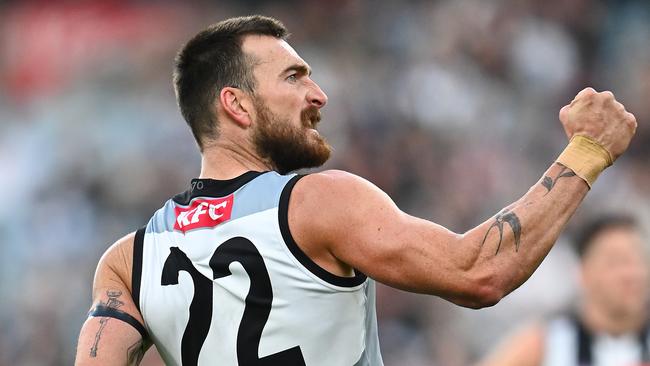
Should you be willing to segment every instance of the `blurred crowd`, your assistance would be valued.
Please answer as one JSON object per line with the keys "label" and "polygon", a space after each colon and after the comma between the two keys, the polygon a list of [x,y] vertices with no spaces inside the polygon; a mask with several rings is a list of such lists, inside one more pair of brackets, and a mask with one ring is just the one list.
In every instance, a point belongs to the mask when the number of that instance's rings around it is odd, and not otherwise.
{"label": "blurred crowd", "polygon": [[[626,210],[648,226],[650,219],[650,2],[639,0],[467,0],[441,1],[351,0],[241,1],[108,1],[0,1],[0,201],[0,365],[61,365],[73,363],[77,334],[88,312],[94,267],[104,250],[119,237],[144,225],[152,213],[170,196],[183,190],[199,172],[200,158],[193,139],[176,106],[171,81],[172,58],[182,43],[206,25],[230,16],[257,13],[278,17],[291,30],[291,43],[314,70],[313,77],[330,97],[320,127],[336,151],[325,167],[344,169],[369,179],[388,193],[404,211],[436,222],[460,233],[474,227],[523,194],[541,175],[567,143],[556,114],[584,86],[611,90],[637,117],[640,127],[628,154],[602,175],[568,229],[597,212]],[[378,297],[380,336],[386,366],[469,365],[494,347],[496,339],[527,319],[560,310],[575,300],[575,260],[569,235],[565,235],[529,282],[493,308],[478,311],[462,309],[438,299],[380,287]]]}

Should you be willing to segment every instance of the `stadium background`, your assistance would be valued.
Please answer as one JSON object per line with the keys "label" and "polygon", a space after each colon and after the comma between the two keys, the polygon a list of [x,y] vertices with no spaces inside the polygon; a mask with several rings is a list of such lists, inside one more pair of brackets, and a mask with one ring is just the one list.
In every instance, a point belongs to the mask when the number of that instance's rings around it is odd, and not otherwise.
{"label": "stadium background", "polygon": [[[567,142],[557,119],[557,110],[585,85],[613,90],[641,122],[630,152],[599,179],[571,226],[602,210],[628,210],[640,215],[647,225],[650,217],[650,1],[541,0],[373,1],[173,1],[0,1],[0,347],[0,365],[72,365],[78,332],[88,310],[92,277],[99,255],[118,237],[141,226],[169,195],[184,190],[189,179],[199,174],[199,156],[190,133],[177,110],[170,81],[173,55],[183,42],[206,25],[229,16],[256,13],[278,16],[293,33],[291,43],[314,68],[314,78],[330,96],[321,127],[336,150],[327,168],[342,168],[366,177],[388,192],[405,211],[430,219],[459,232],[473,227],[528,190]],[[575,261],[565,236],[530,281],[494,308],[477,311],[458,308],[439,299],[380,288],[378,309],[383,353],[387,365],[467,365],[488,351],[502,335],[525,320],[560,310],[575,298]]]}

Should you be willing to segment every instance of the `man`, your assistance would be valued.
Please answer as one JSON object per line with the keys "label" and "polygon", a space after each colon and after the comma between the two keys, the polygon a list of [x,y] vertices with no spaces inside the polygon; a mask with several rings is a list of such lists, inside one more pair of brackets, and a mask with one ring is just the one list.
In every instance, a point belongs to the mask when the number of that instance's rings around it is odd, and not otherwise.
{"label": "man", "polygon": [[632,217],[624,215],[602,216],[584,227],[577,241],[577,251],[580,257],[580,281],[582,297],[577,313],[558,317],[543,325],[537,324],[529,326],[503,344],[483,365],[514,366],[574,366],[578,365],[619,366],[650,364],[648,329],[648,308],[650,277],[647,254],[638,226]]}
{"label": "man", "polygon": [[376,329],[373,279],[404,290],[440,296],[459,305],[476,308],[493,305],[527,279],[548,253],[563,227],[601,171],[625,151],[636,128],[635,118],[608,92],[598,93],[590,88],[581,91],[573,102],[560,111],[560,118],[571,141],[566,150],[527,194],[466,234],[456,234],[436,224],[402,213],[385,193],[366,180],[343,171],[325,171],[305,176],[286,174],[297,169],[320,166],[328,159],[331,149],[315,128],[328,98],[310,77],[311,69],[286,42],[287,31],[276,19],[257,16],[228,19],[200,32],[183,47],[176,58],[174,80],[178,104],[202,151],[202,171],[187,191],[168,201],[141,230],[126,236],[109,248],[99,263],[94,282],[92,308],[79,336],[77,365],[135,365],[152,342],[168,365],[381,365]]}

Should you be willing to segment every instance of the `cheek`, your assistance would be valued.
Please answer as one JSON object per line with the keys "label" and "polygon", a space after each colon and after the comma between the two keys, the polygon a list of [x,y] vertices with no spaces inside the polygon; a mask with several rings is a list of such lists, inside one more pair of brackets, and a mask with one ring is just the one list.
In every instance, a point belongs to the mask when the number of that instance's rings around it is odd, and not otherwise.
{"label": "cheek", "polygon": [[289,95],[285,96],[279,94],[277,97],[269,99],[267,106],[272,110],[275,115],[284,119],[296,119],[296,116],[300,116],[303,106],[300,100],[296,98]]}
{"label": "cheek", "polygon": [[627,283],[629,288],[634,291],[645,292],[647,291],[650,280],[649,274],[647,268],[644,266],[630,266],[626,271],[623,281]]}
{"label": "cheek", "polygon": [[303,88],[298,85],[286,83],[280,83],[274,91],[274,99],[279,103],[292,110],[300,110],[304,108],[306,99],[306,95]]}
{"label": "cheek", "polygon": [[588,292],[595,294],[604,294],[611,293],[617,287],[621,277],[621,272],[607,266],[605,263],[592,263],[583,270],[583,285]]}
{"label": "cheek", "polygon": [[641,296],[646,291],[648,284],[647,272],[642,269],[629,267],[625,268],[617,267],[610,267],[609,271],[605,271],[598,276],[598,280],[594,284],[597,291],[607,292],[609,297],[610,296],[625,298],[632,296],[637,297]]}

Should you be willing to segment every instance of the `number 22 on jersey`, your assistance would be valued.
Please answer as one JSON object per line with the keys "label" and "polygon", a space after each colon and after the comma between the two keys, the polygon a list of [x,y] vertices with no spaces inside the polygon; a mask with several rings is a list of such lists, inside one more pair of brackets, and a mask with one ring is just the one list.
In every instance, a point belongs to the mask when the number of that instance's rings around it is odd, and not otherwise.
{"label": "number 22 on jersey", "polygon": [[173,247],[163,266],[161,286],[178,285],[179,271],[186,271],[193,279],[194,293],[189,310],[189,319],[181,341],[181,358],[183,366],[194,366],[198,364],[199,354],[209,331],[213,310],[213,280],[231,275],[229,265],[233,262],[239,262],[250,278],[250,288],[245,301],[245,308],[238,330],[236,344],[238,362],[240,366],[271,366],[275,365],[298,366],[305,366],[305,361],[299,346],[260,358],[258,352],[262,332],[271,312],[273,293],[269,275],[262,256],[251,241],[242,237],[234,237],[219,245],[209,261],[213,274],[213,279],[207,278],[198,271],[184,252],[177,247]]}

